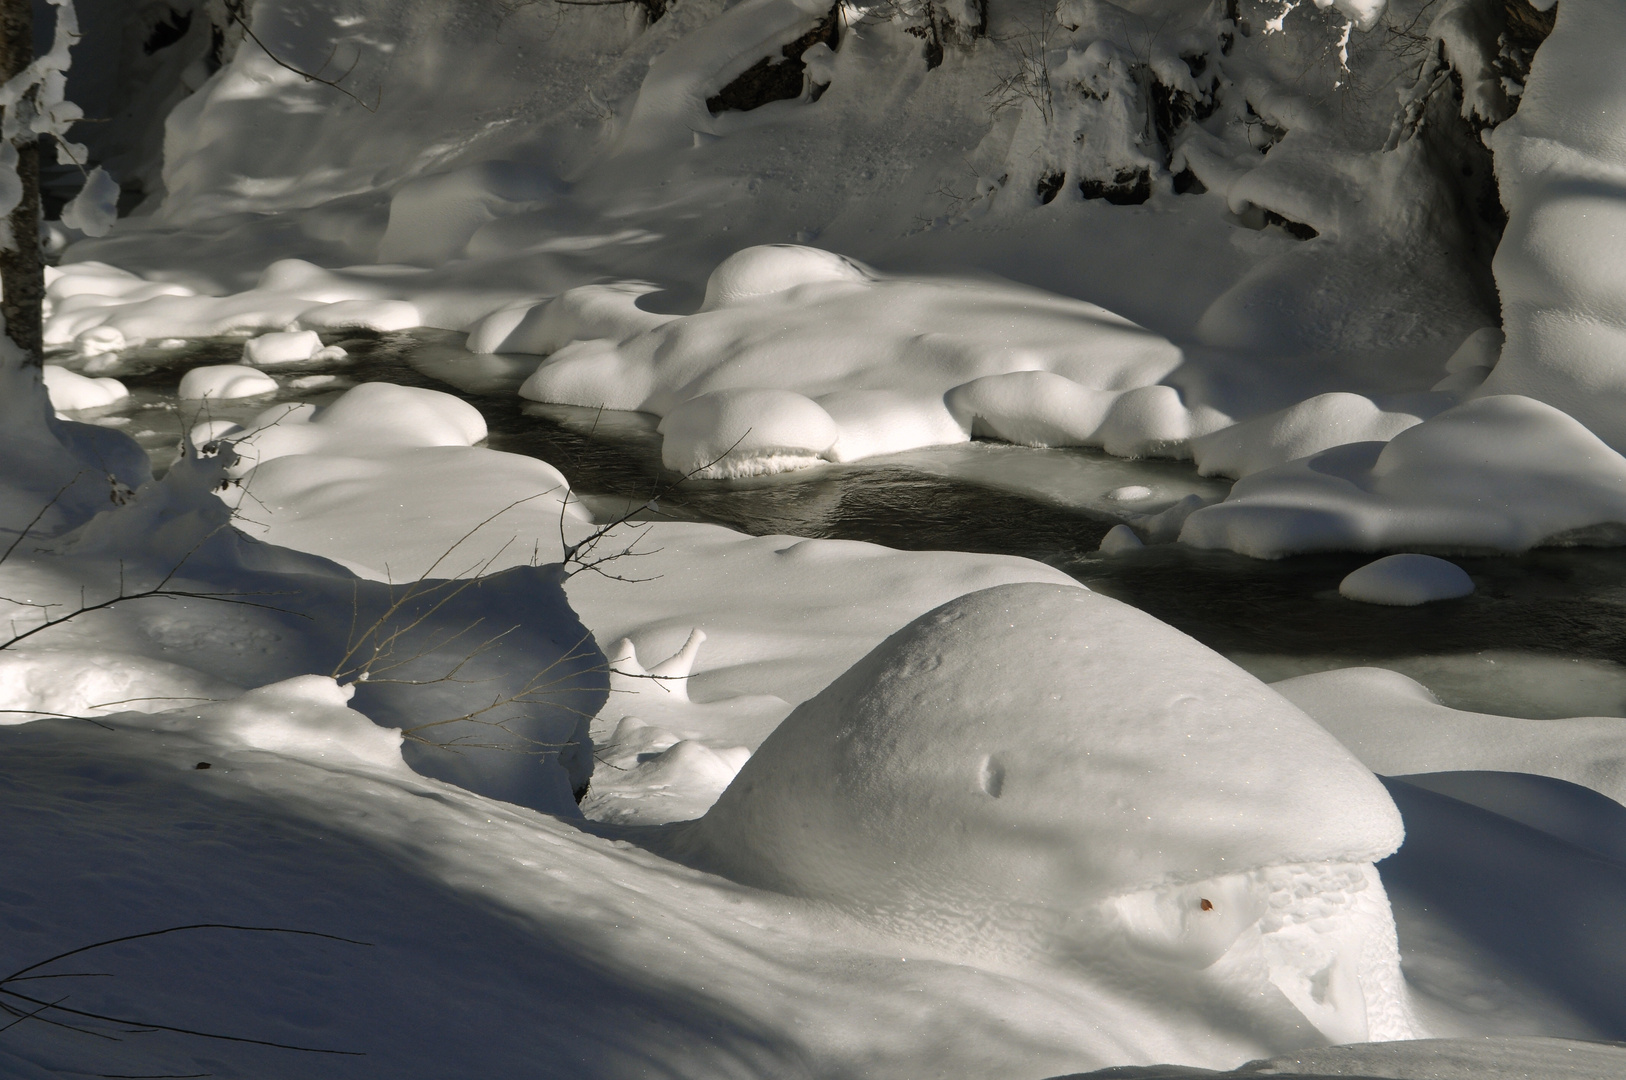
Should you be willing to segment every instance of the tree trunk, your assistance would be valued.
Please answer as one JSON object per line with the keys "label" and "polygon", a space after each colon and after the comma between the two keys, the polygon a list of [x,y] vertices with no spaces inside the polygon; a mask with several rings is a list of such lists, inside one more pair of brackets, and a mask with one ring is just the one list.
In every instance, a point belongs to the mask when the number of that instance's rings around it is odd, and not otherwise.
{"label": "tree trunk", "polygon": [[[39,240],[39,154],[37,140],[30,136],[17,145],[18,161],[17,169],[22,188],[22,199],[9,217],[12,243],[0,251],[0,312],[4,317],[6,332],[35,365],[42,361],[42,323],[41,306],[44,293],[43,270]],[[0,80],[10,80],[34,60],[32,0],[0,0]]]}

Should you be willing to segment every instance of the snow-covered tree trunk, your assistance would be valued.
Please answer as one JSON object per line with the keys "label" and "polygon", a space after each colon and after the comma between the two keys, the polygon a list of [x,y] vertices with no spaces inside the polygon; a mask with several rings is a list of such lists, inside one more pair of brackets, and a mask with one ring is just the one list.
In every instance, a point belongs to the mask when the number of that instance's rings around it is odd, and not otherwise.
{"label": "snow-covered tree trunk", "polygon": [[[21,188],[20,197],[10,214],[0,248],[0,306],[7,333],[26,355],[25,363],[40,363],[42,344],[41,310],[44,288],[38,226],[40,206],[38,137],[25,127],[13,144],[16,153],[15,176]],[[0,81],[8,82],[22,73],[34,59],[32,6],[30,0],[0,0]]]}

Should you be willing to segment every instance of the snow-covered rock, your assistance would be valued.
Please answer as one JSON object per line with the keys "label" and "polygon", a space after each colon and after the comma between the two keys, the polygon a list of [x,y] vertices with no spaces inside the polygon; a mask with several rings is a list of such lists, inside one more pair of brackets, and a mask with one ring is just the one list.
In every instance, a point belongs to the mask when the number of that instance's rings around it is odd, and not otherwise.
{"label": "snow-covered rock", "polygon": [[1451,562],[1427,555],[1405,553],[1387,556],[1353,571],[1340,582],[1339,593],[1345,597],[1362,602],[1395,606],[1414,606],[1433,601],[1458,598],[1469,595],[1474,591],[1474,583],[1467,573]]}
{"label": "snow-covered rock", "polygon": [[315,356],[323,347],[319,335],[310,330],[267,333],[252,339],[244,345],[243,362],[258,367],[269,367],[306,361]]}
{"label": "snow-covered rock", "polygon": [[246,398],[276,392],[278,385],[274,379],[257,369],[240,364],[199,367],[188,371],[180,383],[178,393],[181,398],[190,400]]}
{"label": "snow-covered rock", "polygon": [[986,590],[955,600],[913,621],[786,719],[752,756],[712,809],[678,840],[689,856],[738,880],[859,910],[899,933],[932,936],[968,949],[1037,948],[1148,966],[1169,963],[1217,999],[1233,977],[1252,986],[1234,1001],[1278,991],[1335,1041],[1410,1036],[1390,917],[1372,864],[1401,843],[1400,818],[1375,778],[1321,728],[1268,688],[1187,637],[1128,606],[1076,587],[1032,584]]}
{"label": "snow-covered rock", "polygon": [[1330,448],[1356,442],[1386,442],[1424,418],[1410,412],[1383,410],[1369,398],[1351,393],[1338,392],[1319,395],[1269,415],[1253,418],[1192,440],[1192,456],[1202,474],[1241,478],[1265,469],[1310,456]]}
{"label": "snow-covered rock", "polygon": [[[1097,306],[1016,286],[889,278],[827,252],[789,244],[743,249],[713,270],[701,311],[681,318],[652,317],[634,307],[632,293],[619,303],[626,316],[615,326],[610,306],[599,304],[595,338],[566,344],[544,361],[519,392],[532,400],[668,414],[703,394],[772,389],[800,394],[832,417],[840,435],[823,455],[837,461],[970,438],[974,422],[1025,440],[1100,445],[1124,454],[1181,443],[1192,434],[1193,420],[1173,388],[1153,385],[1182,361],[1172,343]],[[779,399],[766,395],[752,417],[733,409],[717,410],[709,437],[698,430],[699,414],[685,418],[681,460],[689,460],[688,446],[726,447],[748,422],[775,429],[780,421]],[[1021,382],[947,395],[963,383],[1022,372]],[[1072,396],[1058,399],[1051,384],[1067,384]],[[522,335],[507,333],[501,347],[512,350]],[[792,447],[812,450],[804,433]]]}
{"label": "snow-covered rock", "polygon": [[1626,460],[1573,418],[1535,399],[1509,395],[1475,399],[1398,433],[1389,443],[1352,443],[1244,477],[1223,502],[1192,512],[1180,532],[1180,541],[1202,548],[1225,548],[1263,559],[1316,550],[1374,551],[1401,548],[1519,552],[1543,543],[1608,539],[1626,531]]}

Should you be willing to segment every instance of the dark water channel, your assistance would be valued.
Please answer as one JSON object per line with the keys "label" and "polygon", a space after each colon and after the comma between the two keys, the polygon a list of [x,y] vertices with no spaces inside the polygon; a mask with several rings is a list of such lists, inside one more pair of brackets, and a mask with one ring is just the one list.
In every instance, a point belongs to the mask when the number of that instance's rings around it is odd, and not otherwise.
{"label": "dark water channel", "polygon": [[[1520,556],[1457,558],[1478,586],[1471,597],[1405,609],[1359,604],[1337,595],[1338,582],[1372,555],[1309,555],[1268,562],[1169,543],[1107,558],[1095,550],[1117,518],[1097,507],[1085,507],[886,459],[747,480],[679,482],[659,465],[659,440],[647,418],[531,405],[512,392],[534,361],[482,360],[461,350],[459,335],[432,337],[419,333],[338,338],[352,355],[346,364],[308,369],[337,376],[326,383],[296,387],[310,372],[277,368],[283,400],[326,401],[359,381],[384,381],[455,392],[483,412],[493,448],[542,458],[561,470],[579,493],[625,499],[631,506],[657,495],[658,516],[715,522],[749,533],[864,540],[904,549],[948,549],[1027,556],[1059,568],[1092,588],[1148,611],[1268,679],[1335,667],[1372,663],[1402,671],[1427,685],[1448,704],[1527,716],[1626,715],[1626,549],[1544,549]],[[128,353],[114,374],[135,392],[125,423],[164,467],[183,422],[174,405],[175,388],[183,372],[201,364],[236,362],[242,341],[196,342],[178,353]],[[1015,464],[1029,471],[1063,463],[1074,477],[1095,468],[1119,475],[1138,469],[1154,482],[1197,482],[1189,465],[1150,463],[1131,465],[1089,451],[955,448],[958,462],[981,452]],[[244,420],[268,406],[269,397],[211,406],[210,416]]]}

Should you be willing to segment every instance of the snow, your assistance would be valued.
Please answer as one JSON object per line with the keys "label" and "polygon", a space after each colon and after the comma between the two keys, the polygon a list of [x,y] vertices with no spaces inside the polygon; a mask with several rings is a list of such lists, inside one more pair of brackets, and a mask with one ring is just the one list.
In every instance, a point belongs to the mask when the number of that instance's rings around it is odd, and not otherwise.
{"label": "snow", "polygon": [[1619,717],[1534,720],[1461,711],[1442,706],[1424,687],[1400,674],[1377,668],[1350,668],[1295,678],[1272,684],[1273,688],[1308,713],[1372,769],[1386,775],[1482,770],[1547,776],[1585,786],[1618,802],[1626,801],[1626,734]]}
{"label": "snow", "polygon": [[[1507,1036],[1621,1037],[1620,717],[1543,715],[1621,711],[1618,664],[1516,649],[1384,660],[1454,692],[1451,709],[1396,672],[1347,667],[1266,686],[1185,636],[1065,576],[1082,565],[1108,589],[1188,560],[1213,590],[1278,572],[1318,619],[1456,620],[1498,600],[1494,559],[1475,601],[1388,613],[1331,599],[1311,560],[1261,570],[1228,553],[1397,552],[1347,577],[1345,595],[1420,602],[1473,587],[1441,554],[1619,542],[1626,519],[1618,379],[1622,15],[1605,0],[1567,2],[1523,85],[1496,6],[1369,0],[997,4],[946,3],[839,6],[800,0],[634,5],[448,5],[427,0],[258,0],[241,25],[213,0],[130,6],[87,0],[71,84],[100,124],[46,171],[64,220],[50,223],[44,374],[0,344],[0,621],[29,636],[0,648],[8,950],[19,966],[78,944],[181,920],[308,926],[373,945],[209,933],[102,953],[119,978],[66,983],[77,1003],[369,1055],[351,1060],[145,1034],[104,1046],[29,1022],[6,1030],[0,1071],[163,1075],[1038,1076],[1154,1063],[1369,1075],[1619,1074],[1616,1048]],[[677,510],[823,498],[836,531],[899,477],[946,476],[999,491],[987,546],[1055,561],[735,532],[649,501],[570,490],[579,462],[499,452],[531,435],[524,399],[580,407],[607,432],[648,432],[649,473],[617,474],[617,446],[579,449],[631,492],[660,464],[704,495]],[[79,111],[60,92],[77,19],[60,3],[52,51],[3,93],[8,136],[65,135]],[[712,112],[708,99],[834,14],[836,24],[766,105]],[[366,358],[398,352],[463,395],[385,384]],[[159,429],[190,433],[160,481],[122,427],[156,446]],[[1392,649],[1364,638],[1358,652],[1246,659],[1287,673]],[[0,206],[21,191],[0,160]]]}
{"label": "snow", "polygon": [[306,330],[265,334],[248,341],[244,347],[243,362],[258,367],[268,367],[311,360],[323,348],[320,338],[315,331]]}
{"label": "snow", "polygon": [[1626,147],[1617,118],[1626,106],[1626,75],[1613,60],[1626,27],[1626,12],[1606,0],[1582,0],[1559,7],[1554,31],[1538,50],[1516,114],[1490,134],[1501,196],[1510,218],[1494,262],[1507,339],[1501,359],[1483,388],[1486,393],[1531,395],[1567,411],[1616,449],[1626,447],[1626,429],[1620,420],[1622,384],[1614,372],[1623,336],[1622,280],[1617,244],[1626,209]]}
{"label": "snow", "polygon": [[63,412],[98,408],[115,403],[127,397],[130,392],[118,379],[87,377],[59,365],[48,365],[42,369],[42,377],[53,408]]}
{"label": "snow", "polygon": [[1327,550],[1376,551],[1408,547],[1519,552],[1543,543],[1610,540],[1626,521],[1626,460],[1573,418],[1544,403],[1523,396],[1503,395],[1474,399],[1403,431],[1387,443],[1352,443],[1256,473],[1238,482],[1222,503],[1193,512],[1180,531],[1181,542],[1204,548],[1226,548],[1263,559],[1297,552]]}
{"label": "snow", "polygon": [[[1289,1000],[1334,1042],[1411,1036],[1387,905],[1371,863],[1400,846],[1401,821],[1376,781],[1314,723],[1249,676],[1143,613],[1076,587],[1031,583],[973,593],[917,618],[788,717],[760,747],[710,811],[675,841],[687,857],[739,881],[852,909],[898,933],[977,952],[1064,952],[1090,964],[1133,964],[1155,985],[1156,960],[1172,963],[1207,1002],[1238,1007],[1273,986],[1286,997],[1254,1014],[1258,1024]],[[1311,1001],[1308,986],[1334,986]]]}
{"label": "snow", "polygon": [[1421,554],[1395,554],[1372,562],[1350,573],[1339,583],[1339,593],[1347,598],[1362,602],[1396,606],[1413,606],[1434,601],[1464,597],[1473,593],[1475,584],[1465,571],[1447,560]]}
{"label": "snow", "polygon": [[190,400],[247,398],[276,392],[278,386],[276,380],[256,369],[239,364],[198,367],[187,372],[180,385],[179,397]]}

